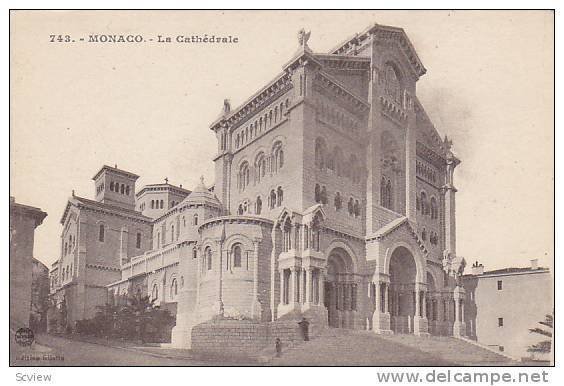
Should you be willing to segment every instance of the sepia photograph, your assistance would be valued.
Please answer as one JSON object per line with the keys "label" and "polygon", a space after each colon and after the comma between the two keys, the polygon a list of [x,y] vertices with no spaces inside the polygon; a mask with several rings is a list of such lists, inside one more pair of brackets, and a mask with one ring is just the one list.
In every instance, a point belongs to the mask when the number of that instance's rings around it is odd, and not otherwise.
{"label": "sepia photograph", "polygon": [[[9,10],[9,309],[9,367],[124,366],[387,366],[397,373],[411,367],[551,367],[555,365],[553,334],[555,305],[555,10],[22,10]],[[546,372],[538,369],[515,382],[542,380]],[[382,373],[375,383],[398,382]],[[20,370],[21,381],[38,381]]]}

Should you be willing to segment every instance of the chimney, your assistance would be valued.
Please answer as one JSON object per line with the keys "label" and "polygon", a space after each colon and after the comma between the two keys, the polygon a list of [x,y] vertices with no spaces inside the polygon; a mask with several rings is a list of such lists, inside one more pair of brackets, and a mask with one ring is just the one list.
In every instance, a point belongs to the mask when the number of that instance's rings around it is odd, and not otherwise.
{"label": "chimney", "polygon": [[531,270],[537,270],[538,268],[538,259],[532,259],[531,261],[530,259],[530,264]]}
{"label": "chimney", "polygon": [[473,275],[480,275],[484,273],[484,267],[480,262],[479,264],[477,260],[472,266],[471,273]]}

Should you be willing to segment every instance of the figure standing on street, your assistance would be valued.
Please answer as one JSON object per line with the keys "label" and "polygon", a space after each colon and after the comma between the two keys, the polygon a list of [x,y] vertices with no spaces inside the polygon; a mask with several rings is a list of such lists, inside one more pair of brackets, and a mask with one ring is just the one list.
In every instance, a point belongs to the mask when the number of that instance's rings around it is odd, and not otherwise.
{"label": "figure standing on street", "polygon": [[303,317],[301,321],[298,323],[301,330],[304,341],[309,341],[309,323],[305,317]]}

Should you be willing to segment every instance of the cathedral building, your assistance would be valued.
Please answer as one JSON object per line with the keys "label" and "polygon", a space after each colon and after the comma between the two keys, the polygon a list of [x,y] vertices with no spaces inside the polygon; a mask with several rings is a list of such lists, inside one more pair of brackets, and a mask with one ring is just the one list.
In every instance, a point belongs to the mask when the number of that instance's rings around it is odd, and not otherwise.
{"label": "cathedral building", "polygon": [[[166,184],[146,186],[135,196],[135,174],[106,166],[95,176],[97,197],[95,201],[72,197],[63,216],[62,254],[57,272],[76,283],[76,300],[83,310],[77,317],[86,317],[93,304],[101,299],[97,291],[107,287],[113,296],[140,291],[153,297],[160,304],[176,304],[176,323],[171,340],[176,347],[191,347],[193,327],[218,317],[248,320],[261,324],[306,317],[314,326],[372,330],[377,333],[411,333],[421,335],[465,335],[464,290],[459,282],[466,262],[456,255],[454,170],[460,162],[451,150],[451,141],[441,138],[416,96],[416,82],[427,72],[403,29],[376,24],[326,53],[314,53],[308,46],[309,32],[299,31],[299,48],[274,79],[234,110],[226,99],[221,115],[209,127],[217,139],[214,189],[207,188],[203,179],[193,192]],[[103,230],[108,235],[100,242]]]}

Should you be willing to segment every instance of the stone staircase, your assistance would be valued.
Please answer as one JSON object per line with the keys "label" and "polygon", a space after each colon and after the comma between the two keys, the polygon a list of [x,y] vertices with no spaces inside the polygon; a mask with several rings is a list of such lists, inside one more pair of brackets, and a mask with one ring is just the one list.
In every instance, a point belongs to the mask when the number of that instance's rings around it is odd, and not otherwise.
{"label": "stone staircase", "polygon": [[286,349],[280,358],[274,358],[267,364],[275,366],[284,366],[288,365],[297,366],[349,366],[353,365],[372,366],[393,366],[408,365],[412,366],[497,365],[507,365],[516,364],[512,360],[466,341],[450,337],[420,337],[412,335],[377,335],[370,331],[335,329],[330,329],[325,330],[312,340]]}

